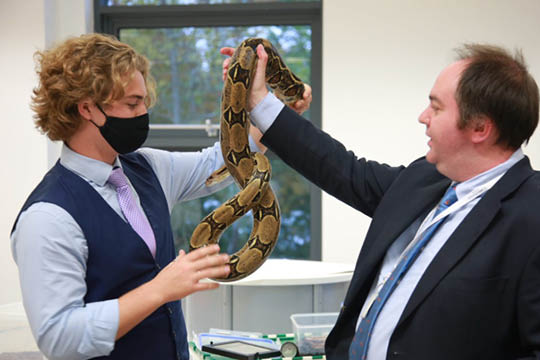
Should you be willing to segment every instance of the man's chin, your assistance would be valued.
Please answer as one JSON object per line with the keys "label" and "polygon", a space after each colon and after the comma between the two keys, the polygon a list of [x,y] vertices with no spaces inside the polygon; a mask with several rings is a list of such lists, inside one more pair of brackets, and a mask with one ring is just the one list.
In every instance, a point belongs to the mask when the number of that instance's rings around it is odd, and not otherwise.
{"label": "man's chin", "polygon": [[427,161],[432,164],[435,164],[436,160],[435,162],[435,158],[434,155],[430,152],[432,151],[428,151],[428,152],[425,156],[426,161]]}

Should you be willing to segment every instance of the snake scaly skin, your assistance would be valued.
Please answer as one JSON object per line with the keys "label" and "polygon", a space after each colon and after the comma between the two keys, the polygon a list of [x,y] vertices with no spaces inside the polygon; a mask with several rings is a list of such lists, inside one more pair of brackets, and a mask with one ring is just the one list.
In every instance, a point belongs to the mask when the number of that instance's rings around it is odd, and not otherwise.
{"label": "snake scaly skin", "polygon": [[229,174],[232,175],[241,189],[239,193],[204,218],[195,229],[190,240],[190,250],[218,242],[223,231],[235,221],[251,210],[253,217],[253,229],[246,244],[238,251],[230,256],[229,264],[231,271],[227,277],[213,280],[226,282],[242,279],[257,270],[270,255],[277,241],[280,227],[280,212],[278,202],[269,184],[271,171],[270,163],[264,154],[250,152],[248,136],[250,123],[246,108],[247,98],[256,66],[257,61],[256,46],[262,43],[268,55],[266,70],[266,82],[280,99],[287,104],[291,104],[303,97],[304,83],[290,71],[270,42],[259,38],[250,38],[242,42],[235,51],[231,59],[224,85],[221,102],[220,139],[224,162]]}

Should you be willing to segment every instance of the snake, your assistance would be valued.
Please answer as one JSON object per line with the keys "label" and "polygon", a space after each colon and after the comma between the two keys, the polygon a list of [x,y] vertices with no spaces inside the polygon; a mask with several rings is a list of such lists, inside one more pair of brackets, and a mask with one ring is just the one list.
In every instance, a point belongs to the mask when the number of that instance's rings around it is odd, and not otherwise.
{"label": "snake", "polygon": [[221,235],[232,223],[251,211],[253,219],[253,226],[249,238],[242,248],[230,256],[228,263],[230,271],[226,277],[211,279],[222,282],[236,281],[246,277],[258,269],[271,254],[278,240],[281,220],[279,203],[270,185],[271,167],[269,160],[263,153],[250,151],[248,134],[250,125],[249,115],[246,106],[249,93],[258,59],[256,49],[259,44],[263,45],[268,57],[265,73],[265,80],[276,96],[289,106],[304,96],[304,83],[288,68],[275,48],[266,38],[247,38],[237,47],[232,55],[226,75],[221,96],[220,143],[225,166],[212,174],[206,183],[208,185],[221,180],[227,176],[232,176],[239,187],[240,191],[201,220],[194,230],[189,243],[190,251],[208,245],[218,243]]}

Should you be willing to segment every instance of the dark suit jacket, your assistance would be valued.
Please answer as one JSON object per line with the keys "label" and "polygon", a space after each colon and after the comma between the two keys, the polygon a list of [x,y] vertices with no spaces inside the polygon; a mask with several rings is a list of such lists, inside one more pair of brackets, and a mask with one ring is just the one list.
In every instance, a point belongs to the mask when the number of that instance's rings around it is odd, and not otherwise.
{"label": "dark suit jacket", "polygon": [[[540,359],[540,178],[530,167],[529,160],[525,158],[512,167],[494,187],[487,192],[454,232],[426,270],[408,302],[389,343],[387,359],[429,360],[528,359]],[[355,326],[362,306],[385,254],[390,245],[409,224],[434,206],[439,201],[450,182],[422,157],[406,167],[394,167],[358,158],[339,143],[287,108],[283,109],[275,122],[263,137],[263,142],[287,163],[325,191],[372,218],[371,224],[358,258],[354,274],[336,324],[326,341],[327,359],[343,360],[348,358],[348,349],[355,332]],[[333,246],[341,246],[338,238]],[[354,223],[349,230],[354,235]]]}

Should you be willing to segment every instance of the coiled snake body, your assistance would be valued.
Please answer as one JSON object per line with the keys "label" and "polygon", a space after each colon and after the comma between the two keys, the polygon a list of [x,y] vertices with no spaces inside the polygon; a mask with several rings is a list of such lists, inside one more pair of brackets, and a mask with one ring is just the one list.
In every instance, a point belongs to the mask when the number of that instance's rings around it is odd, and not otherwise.
{"label": "coiled snake body", "polygon": [[294,75],[284,63],[272,44],[265,39],[251,38],[242,42],[233,54],[223,88],[221,104],[221,133],[220,142],[226,168],[242,189],[239,193],[204,218],[195,229],[190,241],[190,250],[210,244],[217,243],[223,231],[235,221],[251,210],[253,215],[253,229],[247,242],[240,250],[231,255],[229,263],[231,271],[226,278],[214,279],[221,281],[232,281],[242,279],[257,270],[271,253],[277,241],[280,224],[280,214],[278,202],[269,184],[271,169],[269,161],[263,154],[250,152],[248,137],[250,124],[246,107],[248,93],[254,73],[257,59],[256,46],[262,43],[268,55],[268,62],[266,68],[266,82],[273,89],[276,96],[288,105],[302,98],[305,86],[300,79]]}

